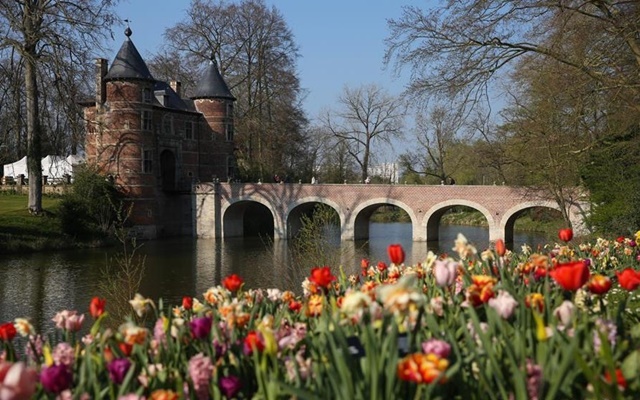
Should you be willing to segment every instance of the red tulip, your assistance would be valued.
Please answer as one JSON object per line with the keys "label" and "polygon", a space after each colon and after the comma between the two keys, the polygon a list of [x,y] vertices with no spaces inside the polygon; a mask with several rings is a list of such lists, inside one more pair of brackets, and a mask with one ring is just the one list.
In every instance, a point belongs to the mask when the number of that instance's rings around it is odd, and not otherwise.
{"label": "red tulip", "polygon": [[[615,370],[615,380],[618,386],[621,390],[623,390],[627,388],[627,383],[625,378],[621,370],[619,368]],[[612,379],[610,374],[608,370],[606,370],[604,374],[604,379],[607,383],[611,384],[612,383]]]}
{"label": "red tulip", "polygon": [[119,342],[118,345],[118,347],[123,354],[124,356],[129,357],[131,354],[133,349],[133,345],[125,342]]}
{"label": "red tulip", "polygon": [[0,340],[8,342],[12,340],[16,336],[17,332],[16,328],[12,322],[6,322],[8,323],[1,324],[0,327]]}
{"label": "red tulip", "polygon": [[244,353],[247,355],[251,355],[254,349],[258,351],[258,352],[262,352],[265,346],[263,340],[258,332],[254,331],[250,331],[244,339],[243,346]]}
{"label": "red tulip", "polygon": [[382,261],[378,263],[377,266],[378,271],[383,272],[387,270],[388,269],[387,265],[383,262]]}
{"label": "red tulip", "polygon": [[505,255],[506,251],[506,249],[504,241],[502,239],[498,239],[495,243],[495,250],[497,255],[501,257]]}
{"label": "red tulip", "polygon": [[551,271],[549,273],[554,280],[564,289],[570,291],[575,291],[582,287],[589,279],[590,275],[589,269],[584,261],[573,261],[567,263],[559,264]]}
{"label": "red tulip", "polygon": [[188,296],[184,296],[182,300],[182,305],[185,310],[191,310],[193,306],[193,298]]}
{"label": "red tulip", "polygon": [[608,277],[598,274],[594,274],[587,284],[587,287],[590,292],[595,294],[600,295],[604,294],[608,292],[612,285],[611,281]]}
{"label": "red tulip", "polygon": [[302,303],[294,300],[291,300],[288,306],[290,311],[294,312],[298,312],[300,311],[302,307]]}
{"label": "red tulip", "polygon": [[232,274],[224,278],[222,282],[223,286],[228,290],[232,292],[236,292],[240,289],[244,282],[242,278],[236,274]]}
{"label": "red tulip", "polygon": [[403,249],[401,245],[399,244],[393,244],[388,246],[388,254],[390,259],[393,264],[399,265],[403,263],[405,259],[405,254]]}
{"label": "red tulip", "polygon": [[328,288],[332,282],[336,280],[336,277],[332,274],[330,269],[327,265],[323,267],[315,267],[311,269],[311,275],[308,280],[313,283],[317,286],[323,288]]}
{"label": "red tulip", "polygon": [[640,271],[636,271],[630,268],[625,268],[621,273],[617,272],[616,273],[619,283],[621,287],[628,291],[632,291],[636,289],[640,284]]}
{"label": "red tulip", "polygon": [[89,307],[89,312],[91,316],[95,319],[99,318],[104,312],[106,300],[98,297],[93,297],[91,300]]}
{"label": "red tulip", "polygon": [[573,230],[570,228],[563,228],[565,229],[560,229],[558,235],[559,239],[565,242],[568,242],[572,240],[573,236]]}

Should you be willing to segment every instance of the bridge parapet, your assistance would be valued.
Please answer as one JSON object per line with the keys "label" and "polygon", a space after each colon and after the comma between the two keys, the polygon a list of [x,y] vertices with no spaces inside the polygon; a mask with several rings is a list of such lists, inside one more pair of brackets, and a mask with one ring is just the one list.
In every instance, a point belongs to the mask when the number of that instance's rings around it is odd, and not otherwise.
{"label": "bridge parapet", "polygon": [[[490,240],[504,239],[508,241],[512,238],[515,219],[525,210],[532,207],[544,207],[559,209],[557,204],[528,189],[508,186],[470,185],[409,185],[367,184],[294,184],[262,183],[200,183],[193,188],[196,236],[218,238],[241,235],[245,208],[250,204],[260,204],[272,214],[274,239],[286,239],[292,236],[299,225],[295,220],[303,208],[316,203],[326,204],[336,210],[340,220],[341,240],[351,240],[368,237],[369,216],[380,206],[387,204],[396,206],[404,210],[411,219],[414,241],[426,241],[437,240],[440,217],[453,206],[467,206],[482,212],[488,222]],[[587,202],[576,202],[570,206],[569,213],[578,233],[582,232],[584,212],[588,210]]]}

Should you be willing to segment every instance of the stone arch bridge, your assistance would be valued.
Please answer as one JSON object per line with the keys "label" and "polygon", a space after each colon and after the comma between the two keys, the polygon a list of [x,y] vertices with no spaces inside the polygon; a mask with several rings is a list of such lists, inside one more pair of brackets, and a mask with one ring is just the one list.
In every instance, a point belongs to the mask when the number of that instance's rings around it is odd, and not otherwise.
{"label": "stone arch bridge", "polygon": [[[340,220],[341,241],[368,238],[369,219],[376,209],[385,205],[397,206],[406,212],[411,218],[413,241],[437,241],[440,219],[445,212],[454,206],[466,206],[482,212],[489,224],[489,240],[503,239],[508,243],[513,242],[513,230],[515,221],[525,210],[535,207],[543,207],[560,210],[557,203],[526,189],[506,186],[454,185],[325,184],[228,183],[201,183],[194,187],[193,198],[195,235],[200,238],[219,238],[244,236],[247,230],[266,226],[266,233],[273,229],[273,239],[288,239],[294,236],[301,225],[301,215],[310,213],[319,202],[336,210]],[[588,210],[587,202],[574,202],[569,205],[568,212],[576,235],[584,232],[583,214]]]}

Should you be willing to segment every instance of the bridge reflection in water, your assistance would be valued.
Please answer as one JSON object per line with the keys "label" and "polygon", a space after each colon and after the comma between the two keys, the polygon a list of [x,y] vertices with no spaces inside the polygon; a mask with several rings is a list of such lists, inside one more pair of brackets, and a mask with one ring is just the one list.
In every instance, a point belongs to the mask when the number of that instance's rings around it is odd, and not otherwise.
{"label": "bridge reflection in water", "polygon": [[[164,298],[166,304],[179,304],[183,296],[201,296],[210,287],[220,283],[222,278],[235,272],[245,279],[247,288],[264,288],[273,287],[300,291],[300,284],[313,265],[291,265],[290,241],[270,241],[254,237],[250,238],[234,238],[223,240],[186,238],[145,242],[139,252],[146,256],[145,273],[140,289],[142,295],[154,299]],[[9,321],[19,317],[29,317],[37,329],[52,332],[55,312],[65,309],[86,313],[91,296],[100,295],[101,270],[110,256],[117,252],[118,248],[90,249],[0,257],[0,321]],[[442,226],[440,232],[442,241],[438,244],[412,241],[410,224],[404,223],[371,223],[370,240],[341,242],[337,240],[336,254],[346,272],[358,272],[360,259],[369,258],[372,262],[387,261],[386,247],[392,243],[401,243],[407,252],[407,263],[422,262],[429,249],[450,252],[457,232],[462,232],[482,250],[488,245],[488,229],[463,226]],[[539,235],[516,235],[516,248],[523,243],[538,244],[546,239]]]}

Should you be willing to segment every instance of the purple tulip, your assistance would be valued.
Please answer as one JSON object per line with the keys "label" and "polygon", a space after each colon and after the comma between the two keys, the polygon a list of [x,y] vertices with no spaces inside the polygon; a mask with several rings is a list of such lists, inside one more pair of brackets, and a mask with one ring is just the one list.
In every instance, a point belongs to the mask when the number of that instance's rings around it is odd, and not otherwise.
{"label": "purple tulip", "polygon": [[43,368],[40,374],[40,382],[45,390],[51,393],[59,393],[67,389],[71,386],[73,377],[67,366],[63,365],[53,365],[47,368]]}
{"label": "purple tulip", "polygon": [[202,317],[193,319],[190,323],[191,332],[194,338],[199,339],[203,339],[208,338],[210,332],[212,327],[212,317]]}
{"label": "purple tulip", "polygon": [[126,375],[128,371],[131,366],[130,360],[126,358],[118,358],[107,364],[107,369],[109,373],[109,376],[112,381],[117,384],[121,384],[123,382]]}
{"label": "purple tulip", "polygon": [[225,377],[221,377],[219,380],[219,387],[224,396],[228,398],[233,398],[240,391],[241,387],[241,381],[239,377],[235,376],[229,376]]}

